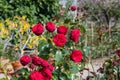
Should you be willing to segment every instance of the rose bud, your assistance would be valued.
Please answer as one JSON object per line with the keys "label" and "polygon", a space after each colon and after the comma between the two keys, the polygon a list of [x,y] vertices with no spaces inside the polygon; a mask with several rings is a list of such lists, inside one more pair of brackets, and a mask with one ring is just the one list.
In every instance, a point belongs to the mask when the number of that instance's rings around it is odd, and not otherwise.
{"label": "rose bud", "polygon": [[29,67],[32,69],[34,69],[35,65],[34,64],[30,64]]}
{"label": "rose bud", "polygon": [[119,51],[118,49],[117,54],[120,58],[120,50]]}
{"label": "rose bud", "polygon": [[114,66],[117,66],[118,64],[117,60],[116,62],[115,60],[113,63]]}
{"label": "rose bud", "polygon": [[71,6],[71,11],[75,11],[76,10],[76,6]]}

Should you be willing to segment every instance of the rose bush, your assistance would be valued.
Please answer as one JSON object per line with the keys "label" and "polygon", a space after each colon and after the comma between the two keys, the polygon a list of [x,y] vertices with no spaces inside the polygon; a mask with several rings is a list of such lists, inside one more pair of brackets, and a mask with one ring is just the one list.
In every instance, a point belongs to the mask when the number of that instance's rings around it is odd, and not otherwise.
{"label": "rose bush", "polygon": [[[59,80],[62,75],[64,76],[62,78],[66,80],[67,79],[71,79],[72,74],[74,73],[78,73],[81,67],[78,67],[80,64],[81,66],[84,59],[83,53],[84,54],[81,49],[77,47],[76,48],[77,44],[75,44],[81,42],[79,41],[80,35],[80,31],[79,29],[75,29],[69,28],[71,30],[69,31],[67,26],[62,25],[62,26],[57,25],[56,27],[54,23],[55,22],[47,22],[45,25],[40,23],[34,24],[31,30],[32,31],[34,36],[41,36],[45,38],[45,41],[44,39],[39,41],[38,48],[39,54],[36,55],[35,53],[31,54],[28,59],[28,57],[27,55],[23,55],[20,59],[21,65],[22,63],[25,68],[27,68],[24,66],[28,66],[27,69],[29,73],[28,77],[26,77],[31,79],[29,80],[33,80],[36,79],[36,80],[40,78],[44,80],[51,80],[51,79],[55,80]],[[36,74],[38,77],[38,78],[35,76]],[[54,30],[54,33],[50,33],[53,32]],[[70,66],[75,65],[72,67]]]}

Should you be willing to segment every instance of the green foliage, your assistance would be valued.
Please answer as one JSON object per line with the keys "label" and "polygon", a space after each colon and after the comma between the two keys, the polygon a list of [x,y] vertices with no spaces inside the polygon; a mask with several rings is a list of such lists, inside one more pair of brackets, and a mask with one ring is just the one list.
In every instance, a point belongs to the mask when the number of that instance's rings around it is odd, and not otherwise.
{"label": "green foliage", "polygon": [[19,73],[21,75],[18,77],[14,76],[14,78],[13,76],[11,80],[28,80],[28,77],[30,73],[27,68],[23,68],[19,70],[15,73]]}
{"label": "green foliage", "polygon": [[20,16],[26,15],[28,18],[30,22],[38,22],[45,21],[52,18],[53,17],[57,15],[58,15],[59,9],[59,4],[58,0],[1,0],[0,3],[0,19],[5,19],[9,17]]}

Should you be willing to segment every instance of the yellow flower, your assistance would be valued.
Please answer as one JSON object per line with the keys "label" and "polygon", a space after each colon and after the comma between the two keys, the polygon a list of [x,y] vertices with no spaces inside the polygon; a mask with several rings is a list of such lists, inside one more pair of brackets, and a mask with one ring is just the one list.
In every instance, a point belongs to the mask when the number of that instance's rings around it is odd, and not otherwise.
{"label": "yellow flower", "polygon": [[29,48],[33,48],[35,45],[36,47],[39,41],[39,36],[34,36],[32,37],[31,37],[29,42],[28,45]]}
{"label": "yellow flower", "polygon": [[26,18],[26,16],[22,16],[22,19],[25,20]]}
{"label": "yellow flower", "polygon": [[14,16],[14,19],[20,19],[20,17],[18,16]]}
{"label": "yellow flower", "polygon": [[11,23],[10,19],[9,18],[5,20],[7,26],[8,24],[8,27]]}
{"label": "yellow flower", "polygon": [[9,33],[9,31],[4,27],[2,27],[1,30],[1,34],[0,34],[2,38],[4,38],[8,37]]}
{"label": "yellow flower", "polygon": [[4,26],[3,25],[3,24],[0,20],[0,27]]}
{"label": "yellow flower", "polygon": [[29,29],[30,28],[30,24],[26,22],[24,22],[24,29],[25,31]]}

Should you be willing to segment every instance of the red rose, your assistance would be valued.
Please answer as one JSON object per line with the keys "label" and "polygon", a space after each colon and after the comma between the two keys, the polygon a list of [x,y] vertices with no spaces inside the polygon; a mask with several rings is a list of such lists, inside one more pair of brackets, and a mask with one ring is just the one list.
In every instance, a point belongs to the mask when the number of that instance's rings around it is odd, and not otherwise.
{"label": "red rose", "polygon": [[28,64],[28,62],[29,64],[31,60],[30,56],[25,55],[21,57],[20,60],[21,64],[24,66]]}
{"label": "red rose", "polygon": [[53,71],[54,70],[54,66],[50,64],[48,68],[49,68],[49,70]]}
{"label": "red rose", "polygon": [[120,58],[120,50],[119,51],[118,49],[117,54]]}
{"label": "red rose", "polygon": [[70,56],[71,60],[73,60],[75,62],[80,62],[82,59],[82,52],[79,50],[73,50]]}
{"label": "red rose", "polygon": [[42,68],[40,71],[44,77],[44,80],[51,80],[52,76],[52,72],[47,68]]}
{"label": "red rose", "polygon": [[29,67],[32,69],[34,69],[35,65],[34,64],[30,64]]}
{"label": "red rose", "polygon": [[79,41],[80,31],[81,30],[75,29],[71,31],[70,35],[70,39],[75,42],[77,43]]}
{"label": "red rose", "polygon": [[117,66],[118,64],[117,60],[116,62],[115,60],[113,63],[114,66]]}
{"label": "red rose", "polygon": [[68,30],[69,29],[65,26],[59,26],[57,30],[57,33],[66,35]]}
{"label": "red rose", "polygon": [[52,22],[47,22],[46,27],[46,29],[50,32],[56,31],[55,30],[55,24]]}
{"label": "red rose", "polygon": [[50,66],[49,65],[48,61],[44,60],[43,60],[41,64],[41,66],[46,67]]}
{"label": "red rose", "polygon": [[31,80],[44,80],[44,79],[43,75],[39,72],[38,71],[34,71],[30,73],[29,78]]}
{"label": "red rose", "polygon": [[65,35],[61,34],[58,34],[54,36],[53,41],[54,42],[56,46],[64,46],[66,42],[66,38]]}
{"label": "red rose", "polygon": [[71,10],[74,11],[76,10],[76,6],[71,6]]}
{"label": "red rose", "polygon": [[43,25],[39,23],[35,25],[35,27],[34,25],[32,29],[33,33],[34,33],[39,36],[40,35],[43,33]]}
{"label": "red rose", "polygon": [[32,63],[35,65],[41,65],[41,64],[43,60],[43,59],[37,56],[33,56],[32,59]]}

